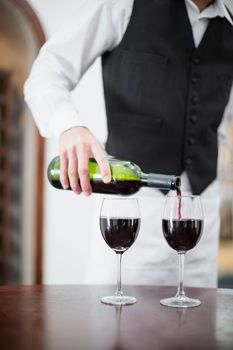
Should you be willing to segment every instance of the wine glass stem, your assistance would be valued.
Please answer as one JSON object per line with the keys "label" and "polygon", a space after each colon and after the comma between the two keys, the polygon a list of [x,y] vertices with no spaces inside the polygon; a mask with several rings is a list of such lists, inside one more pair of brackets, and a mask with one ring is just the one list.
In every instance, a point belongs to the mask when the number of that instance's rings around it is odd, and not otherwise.
{"label": "wine glass stem", "polygon": [[116,296],[123,296],[123,293],[121,287],[122,289],[121,284],[121,269],[122,255],[123,254],[119,253],[117,255],[117,285]]}
{"label": "wine glass stem", "polygon": [[176,296],[184,297],[185,296],[183,283],[184,269],[184,261],[185,253],[183,252],[178,252],[179,260],[179,281],[177,294]]}

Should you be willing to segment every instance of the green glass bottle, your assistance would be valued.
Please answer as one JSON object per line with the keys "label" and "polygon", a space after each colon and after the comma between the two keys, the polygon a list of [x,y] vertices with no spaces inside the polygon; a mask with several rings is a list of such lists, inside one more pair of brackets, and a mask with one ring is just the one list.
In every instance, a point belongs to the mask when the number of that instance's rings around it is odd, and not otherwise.
{"label": "green glass bottle", "polygon": [[[109,161],[111,172],[111,182],[107,184],[102,181],[101,173],[98,165],[95,159],[89,159],[89,177],[93,192],[98,193],[129,195],[136,193],[143,186],[156,188],[166,190],[179,190],[181,184],[181,180],[179,176],[158,174],[153,173],[147,174],[143,173],[139,166],[130,161],[110,158]],[[63,189],[60,180],[60,157],[55,157],[49,164],[47,173],[50,184],[57,189]]]}

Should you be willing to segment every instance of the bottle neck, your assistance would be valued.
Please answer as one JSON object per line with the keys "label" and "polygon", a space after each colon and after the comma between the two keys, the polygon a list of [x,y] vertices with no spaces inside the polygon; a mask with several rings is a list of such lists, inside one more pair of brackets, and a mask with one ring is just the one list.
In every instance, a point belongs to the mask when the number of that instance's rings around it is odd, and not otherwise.
{"label": "bottle neck", "polygon": [[148,180],[149,174],[148,174],[141,172],[140,175],[140,180],[141,186],[145,186],[148,187]]}
{"label": "bottle neck", "polygon": [[173,175],[168,175],[151,173],[147,174],[142,173],[141,178],[141,182],[142,186],[150,187],[167,190],[175,190],[179,189],[181,184],[181,180],[180,177]]}

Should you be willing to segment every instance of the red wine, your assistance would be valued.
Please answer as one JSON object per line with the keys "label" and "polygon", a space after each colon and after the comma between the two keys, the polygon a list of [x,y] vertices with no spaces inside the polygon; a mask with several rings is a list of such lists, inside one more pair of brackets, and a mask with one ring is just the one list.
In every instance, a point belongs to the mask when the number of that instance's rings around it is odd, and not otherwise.
{"label": "red wine", "polygon": [[[91,180],[90,182],[92,189],[93,192],[98,193],[114,194],[129,195],[133,194],[139,190],[141,186],[140,182],[136,180],[128,180],[121,181],[123,180],[113,181],[109,182],[111,183],[106,184],[102,181],[93,181]],[[52,180],[49,182],[53,185],[52,186],[59,189],[63,189],[63,188],[60,181],[56,180]],[[70,186],[69,189],[71,189]]]}
{"label": "red wine", "polygon": [[181,202],[182,198],[182,194],[180,189],[178,188],[177,188],[176,192],[178,200],[178,219],[181,220],[182,216],[181,210],[182,204]]}
{"label": "red wine", "polygon": [[122,253],[128,249],[132,245],[136,239],[139,231],[140,223],[140,218],[117,218],[111,217],[113,218],[100,217],[100,226],[102,235],[104,239],[111,249],[112,249],[117,253]]}
{"label": "red wine", "polygon": [[203,220],[197,219],[186,219],[172,220],[162,219],[162,227],[164,236],[171,248],[177,251],[187,251],[193,248],[198,242],[201,236],[203,224]]}

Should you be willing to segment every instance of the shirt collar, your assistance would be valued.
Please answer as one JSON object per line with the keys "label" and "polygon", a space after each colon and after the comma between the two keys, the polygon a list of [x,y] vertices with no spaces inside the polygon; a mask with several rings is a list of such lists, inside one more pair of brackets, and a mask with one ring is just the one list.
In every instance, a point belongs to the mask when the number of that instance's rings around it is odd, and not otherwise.
{"label": "shirt collar", "polygon": [[223,0],[215,0],[215,2],[209,6],[204,10],[201,13],[195,3],[191,0],[185,0],[186,4],[192,7],[193,11],[196,11],[194,12],[198,13],[198,17],[199,19],[204,18],[214,18],[218,16],[222,17],[223,19],[224,17],[231,23],[229,24],[233,25],[233,22],[231,17],[225,5],[224,4]]}

